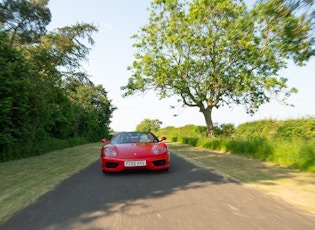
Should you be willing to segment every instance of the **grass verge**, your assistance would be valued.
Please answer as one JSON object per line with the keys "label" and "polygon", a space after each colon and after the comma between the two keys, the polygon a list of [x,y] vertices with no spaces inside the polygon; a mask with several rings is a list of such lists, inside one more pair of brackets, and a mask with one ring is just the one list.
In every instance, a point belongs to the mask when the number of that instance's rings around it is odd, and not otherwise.
{"label": "grass verge", "polygon": [[18,211],[23,208],[34,202],[42,195],[56,187],[60,182],[74,174],[99,159],[99,152],[103,143],[91,143],[93,144],[88,144],[51,152],[42,155],[14,161],[6,162],[0,164],[0,176],[1,180],[0,189],[0,223],[4,222]]}
{"label": "grass verge", "polygon": [[192,147],[191,145],[176,143],[168,143],[171,152],[176,154],[203,167],[209,167],[219,172],[236,179],[243,183],[248,184],[273,196],[281,199],[299,208],[315,214],[315,178],[314,173],[309,173],[283,167],[279,166],[275,164],[232,154],[215,151],[198,147]]}

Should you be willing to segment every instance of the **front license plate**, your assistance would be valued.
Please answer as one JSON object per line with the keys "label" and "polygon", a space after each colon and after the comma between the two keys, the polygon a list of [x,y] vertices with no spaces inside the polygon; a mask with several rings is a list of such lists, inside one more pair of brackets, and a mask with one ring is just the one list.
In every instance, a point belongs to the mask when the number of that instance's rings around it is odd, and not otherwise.
{"label": "front license plate", "polygon": [[144,160],[140,161],[125,161],[124,163],[125,167],[133,167],[142,166],[146,166],[146,161]]}

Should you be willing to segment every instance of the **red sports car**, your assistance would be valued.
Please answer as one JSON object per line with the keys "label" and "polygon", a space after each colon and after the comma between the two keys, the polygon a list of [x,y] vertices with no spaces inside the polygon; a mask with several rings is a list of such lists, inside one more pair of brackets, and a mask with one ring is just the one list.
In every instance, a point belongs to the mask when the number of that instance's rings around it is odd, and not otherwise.
{"label": "red sports car", "polygon": [[122,132],[117,134],[109,141],[105,139],[101,141],[107,144],[102,147],[100,156],[101,164],[103,172],[119,172],[124,170],[135,169],[163,170],[167,170],[170,165],[170,154],[167,145],[161,141],[167,140],[164,136],[160,141],[152,132]]}

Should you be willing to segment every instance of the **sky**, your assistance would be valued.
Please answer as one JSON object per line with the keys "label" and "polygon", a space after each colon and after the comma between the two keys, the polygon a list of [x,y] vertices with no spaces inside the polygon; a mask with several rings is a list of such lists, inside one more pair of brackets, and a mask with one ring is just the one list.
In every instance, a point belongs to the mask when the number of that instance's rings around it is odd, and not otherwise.
{"label": "sky", "polygon": [[[162,127],[172,126],[181,127],[190,124],[205,126],[205,121],[203,115],[197,108],[183,107],[177,101],[177,96],[160,100],[154,91],[141,95],[134,95],[123,99],[120,87],[126,85],[132,73],[126,69],[133,63],[135,51],[132,46],[133,42],[131,36],[137,33],[141,27],[148,23],[149,13],[147,9],[150,5],[151,0],[80,0],[50,0],[49,5],[52,15],[52,20],[47,30],[73,25],[78,22],[91,23],[98,27],[98,32],[93,34],[95,43],[88,57],[88,61],[83,63],[84,68],[90,76],[90,80],[96,85],[101,84],[108,93],[108,97],[118,109],[114,111],[110,126],[115,131],[133,131],[139,123],[145,119],[159,119],[162,123]],[[308,116],[315,116],[315,58],[312,58],[303,68],[290,63],[287,69],[281,71],[280,76],[288,78],[288,87],[296,87],[300,92],[291,96],[287,102],[296,106],[288,107],[276,101],[263,105],[253,116],[247,114],[243,106],[223,107],[214,110],[212,114],[213,122],[220,124],[232,123],[236,126],[242,123],[265,119],[281,120],[302,118]],[[247,0],[248,5],[253,1]]]}

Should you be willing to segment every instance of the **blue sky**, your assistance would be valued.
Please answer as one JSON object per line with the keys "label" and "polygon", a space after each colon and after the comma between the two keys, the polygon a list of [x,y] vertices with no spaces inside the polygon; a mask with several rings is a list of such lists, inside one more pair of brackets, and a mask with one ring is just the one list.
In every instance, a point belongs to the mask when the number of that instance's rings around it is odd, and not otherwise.
{"label": "blue sky", "polygon": [[[72,25],[78,22],[92,23],[98,27],[99,31],[93,35],[95,43],[89,56],[89,61],[82,64],[90,76],[94,84],[101,84],[108,92],[108,96],[114,105],[118,108],[113,114],[111,128],[116,131],[130,130],[134,130],[139,123],[146,118],[151,119],[158,119],[163,122],[162,127],[169,126],[181,127],[188,124],[205,125],[204,117],[196,108],[182,107],[177,101],[176,97],[159,100],[154,92],[149,92],[144,95],[136,95],[125,98],[121,96],[123,93],[120,89],[121,86],[126,85],[131,72],[127,71],[127,66],[131,65],[134,59],[133,55],[134,51],[132,47],[133,41],[130,37],[138,32],[141,26],[144,26],[148,21],[149,13],[146,9],[150,6],[150,0],[135,0],[131,1],[121,0],[91,0],[87,1],[67,0],[50,0],[49,5],[52,15],[52,21],[47,29],[52,30],[60,27]],[[288,86],[298,88],[299,93],[291,96],[288,102],[294,104],[296,107],[289,107],[274,101],[268,104],[263,105],[254,116],[247,115],[242,106],[234,106],[232,109],[223,107],[213,111],[213,121],[220,124],[227,123],[233,123],[236,125],[249,121],[264,119],[292,119],[299,118],[310,115],[315,117],[315,58],[312,58],[310,62],[304,67],[298,67],[292,64],[286,69],[281,72],[281,76],[285,77],[289,79]],[[175,109],[170,108],[175,105]]]}

